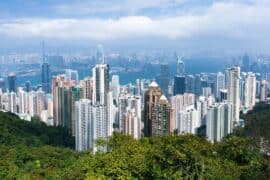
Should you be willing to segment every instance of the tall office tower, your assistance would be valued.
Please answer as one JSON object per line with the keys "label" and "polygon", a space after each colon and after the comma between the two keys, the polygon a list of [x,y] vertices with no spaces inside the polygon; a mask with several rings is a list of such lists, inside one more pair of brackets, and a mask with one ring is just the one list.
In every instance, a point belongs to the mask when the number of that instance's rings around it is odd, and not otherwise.
{"label": "tall office tower", "polygon": [[9,92],[16,92],[16,78],[17,80],[16,75],[15,73],[10,73],[8,76],[8,82],[9,88]]}
{"label": "tall office tower", "polygon": [[232,112],[233,116],[231,125],[234,127],[238,125],[239,123],[239,118],[240,100],[240,91],[239,87],[240,83],[240,67],[238,66],[234,66],[236,67],[228,68],[227,71],[227,81],[228,99],[228,103],[231,103],[232,105]]}
{"label": "tall office tower", "polygon": [[265,102],[267,100],[268,92],[268,84],[266,80],[262,80],[261,83],[261,88],[260,101]]}
{"label": "tall office tower", "polygon": [[184,63],[181,57],[178,57],[177,66],[177,73],[174,77],[174,95],[181,94],[183,94],[185,91],[186,84],[185,83],[185,74],[184,69],[185,71]]}
{"label": "tall office tower", "polygon": [[42,90],[46,93],[51,93],[51,75],[50,66],[45,56],[44,47],[44,40],[42,43],[42,60],[43,62],[41,66],[41,72],[42,78],[41,76],[42,86]]}
{"label": "tall office tower", "polygon": [[72,136],[75,136],[75,123],[76,119],[75,110],[75,102],[81,100],[79,99],[83,99],[83,91],[82,87],[81,87],[77,85],[78,86],[72,86],[71,89],[71,107],[72,105],[71,110],[71,132]]}
{"label": "tall office tower", "polygon": [[169,67],[167,63],[165,64],[161,64],[160,67],[160,75],[156,77],[157,81],[157,82],[159,85],[161,89],[166,96],[168,96],[168,88],[170,79],[169,78]]}
{"label": "tall office tower", "polygon": [[114,127],[114,123],[115,123],[118,116],[118,109],[115,103],[114,104],[113,92],[111,91],[110,90],[107,94],[107,109],[108,131],[108,136],[112,136],[113,134]]}
{"label": "tall office tower", "polygon": [[256,101],[256,78],[254,73],[250,72],[248,72],[245,78],[245,84],[244,101],[244,107],[249,110],[252,110],[255,105]]}
{"label": "tall office tower", "polygon": [[73,83],[75,82],[71,81],[66,81],[64,76],[58,75],[60,76],[54,76],[52,82],[52,88],[53,92],[52,93],[53,95],[54,123],[55,126],[62,125],[60,126],[66,127],[71,130],[72,126],[71,125],[72,119],[71,121],[72,115],[71,116],[72,110],[72,97],[71,88],[74,84]]}
{"label": "tall office tower", "polygon": [[192,93],[195,94],[195,77],[192,75],[188,75],[186,81],[186,90],[188,93]]}
{"label": "tall office tower", "polygon": [[159,104],[159,100],[162,95],[162,91],[160,89],[158,85],[154,80],[149,86],[147,91],[145,92],[144,99],[144,136],[152,136],[152,123],[153,119],[152,115],[154,114],[154,108]]}
{"label": "tall office tower", "polygon": [[224,137],[232,132],[232,124],[231,126],[233,114],[232,112],[233,110],[232,105],[225,102],[221,102],[223,103],[218,103],[214,105],[209,107],[207,113],[206,133],[208,139],[213,142],[219,141]]}
{"label": "tall office tower", "polygon": [[113,99],[114,103],[118,104],[118,98],[120,93],[120,89],[119,76],[117,75],[112,75],[111,88],[113,95]]}
{"label": "tall office tower", "polygon": [[13,113],[17,113],[17,100],[16,93],[12,91],[9,93],[8,99],[8,103],[9,107],[8,110]]}
{"label": "tall office tower", "polygon": [[31,90],[31,82],[30,81],[26,81],[25,84],[25,90],[26,92],[30,92]]}
{"label": "tall office tower", "polygon": [[178,126],[177,125],[178,133],[180,134],[185,133],[196,134],[197,129],[199,126],[199,121],[198,117],[199,113],[198,112],[195,108],[194,105],[190,105],[183,108],[179,113]]}
{"label": "tall office tower", "polygon": [[171,132],[170,130],[171,112],[171,108],[169,103],[167,99],[163,94],[159,99],[157,105],[153,107],[152,121],[151,132],[151,136],[163,136],[167,135]]}
{"label": "tall office tower", "polygon": [[223,73],[219,72],[216,74],[215,87],[215,89],[214,94],[215,92],[215,96],[220,102],[221,97],[220,96],[220,90],[225,88],[225,75]]}
{"label": "tall office tower", "polygon": [[79,77],[78,72],[77,70],[67,69],[65,71],[66,80],[71,81],[71,80],[75,82],[76,85],[79,81]]}
{"label": "tall office tower", "polygon": [[92,105],[90,100],[88,99],[82,99],[80,100],[75,102],[75,115],[76,119],[75,128],[75,137],[76,151],[81,151],[86,150],[89,148],[93,148],[94,146],[93,136],[94,132],[94,123],[92,117]]}
{"label": "tall office tower", "polygon": [[200,96],[202,92],[202,83],[200,74],[196,74],[195,77],[195,94],[196,96]]}
{"label": "tall office tower", "polygon": [[18,88],[18,102],[19,112],[20,114],[24,114],[27,113],[27,108],[28,110],[27,106],[28,102],[27,101],[27,94],[22,88]]}
{"label": "tall office tower", "polygon": [[172,114],[171,123],[171,132],[172,132],[177,129],[179,125],[178,126],[179,118],[179,113],[184,109],[182,108],[192,105],[196,104],[195,103],[195,95],[190,93],[183,93],[185,94],[181,95],[172,96],[171,101]]}
{"label": "tall office tower", "polygon": [[97,104],[106,105],[107,95],[107,94],[109,90],[109,66],[106,64],[98,64],[92,69],[93,75],[93,96],[92,100],[94,104]]}

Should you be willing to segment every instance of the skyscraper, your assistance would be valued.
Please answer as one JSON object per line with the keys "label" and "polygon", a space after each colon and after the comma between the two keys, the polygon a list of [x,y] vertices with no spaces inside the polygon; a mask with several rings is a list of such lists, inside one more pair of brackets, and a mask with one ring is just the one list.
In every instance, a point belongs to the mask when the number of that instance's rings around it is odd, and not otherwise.
{"label": "skyscraper", "polygon": [[83,99],[83,91],[82,87],[81,87],[77,85],[78,86],[72,86],[71,89],[71,107],[72,105],[71,112],[71,131],[73,136],[75,136],[75,125],[76,121],[75,108],[75,102],[81,100],[79,99]]}
{"label": "skyscraper", "polygon": [[132,95],[127,97],[127,105],[125,115],[125,122],[124,133],[127,134],[131,135],[133,138],[138,139],[141,137],[141,100],[139,96],[134,96]]}
{"label": "skyscraper", "polygon": [[244,107],[249,110],[252,110],[255,105],[256,101],[256,78],[254,73],[250,72],[249,71],[246,75],[245,80],[244,98]]}
{"label": "skyscraper", "polygon": [[43,62],[41,66],[41,74],[42,86],[42,90],[46,93],[51,93],[51,77],[50,66],[46,59],[44,49],[44,40],[42,43],[42,60]]}
{"label": "skyscraper", "polygon": [[177,129],[179,125],[178,126],[179,120],[179,114],[184,108],[188,106],[195,105],[195,95],[191,93],[183,93],[185,94],[181,95],[172,96],[171,99],[172,116],[171,121],[171,130],[172,132]]}
{"label": "skyscraper", "polygon": [[213,105],[209,107],[207,112],[207,116],[206,129],[207,127],[206,134],[208,139],[213,142],[218,141],[219,141],[225,136],[232,132],[232,124],[231,126],[232,120],[232,106],[230,103],[222,102],[223,103],[218,103]]}
{"label": "skyscraper", "polygon": [[153,107],[153,111],[151,119],[152,119],[151,128],[151,136],[164,136],[169,134],[170,133],[171,109],[170,105],[165,95],[162,95],[159,99],[157,105]]}
{"label": "skyscraper", "polygon": [[238,125],[239,124],[239,120],[240,102],[240,67],[238,66],[234,66],[236,67],[228,68],[227,71],[227,93],[228,103],[231,103],[232,105],[232,121],[231,125],[234,127]]}
{"label": "skyscraper", "polygon": [[71,130],[72,128],[72,119],[71,121],[72,113],[72,95],[71,88],[74,84],[73,83],[75,82],[71,81],[66,81],[64,76],[58,75],[60,76],[57,76],[53,77],[52,83],[52,87],[53,93],[52,91],[53,96],[54,124],[56,126],[60,125],[67,128]]}
{"label": "skyscraper", "polygon": [[93,136],[93,126],[94,124],[92,118],[92,108],[91,101],[87,99],[82,99],[78,101],[76,101],[75,106],[75,119],[76,117],[75,126],[75,138],[76,150],[79,151],[87,150],[88,148],[92,148],[94,147]]}
{"label": "skyscraper", "polygon": [[184,63],[181,57],[178,57],[177,66],[177,73],[174,77],[174,95],[179,94],[183,94],[185,91],[186,86],[185,81],[185,77],[184,73],[185,75],[184,69],[185,71]]}
{"label": "skyscraper", "polygon": [[16,75],[15,73],[10,73],[8,76],[8,82],[9,88],[9,92],[16,92],[16,78],[17,80]]}
{"label": "skyscraper", "polygon": [[107,98],[107,94],[109,90],[109,66],[106,64],[98,64],[92,69],[93,75],[93,97],[92,99],[94,104],[99,104],[106,105]]}
{"label": "skyscraper", "polygon": [[159,104],[159,100],[162,95],[162,91],[160,89],[158,85],[154,80],[149,86],[148,90],[145,92],[144,99],[144,136],[151,136],[152,134],[152,124],[154,111],[154,107],[158,105]]}

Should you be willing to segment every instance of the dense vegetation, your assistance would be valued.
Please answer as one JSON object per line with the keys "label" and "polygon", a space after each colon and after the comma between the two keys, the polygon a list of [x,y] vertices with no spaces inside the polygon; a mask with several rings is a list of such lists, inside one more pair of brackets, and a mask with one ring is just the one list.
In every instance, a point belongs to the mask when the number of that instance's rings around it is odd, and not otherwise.
{"label": "dense vegetation", "polygon": [[[16,116],[6,113],[0,113],[0,179],[82,179],[86,178],[91,179],[197,179],[269,179],[270,176],[268,163],[261,155],[256,142],[251,138],[243,137],[246,130],[241,130],[238,134],[227,137],[220,143],[212,144],[203,138],[198,137],[191,135],[144,138],[140,140],[135,140],[129,136],[114,134],[106,143],[110,150],[107,154],[99,152],[93,155],[91,150],[81,153],[74,152],[71,148],[74,144],[74,139],[69,136],[67,131],[59,127],[48,127],[41,123],[34,120],[30,122],[19,120]],[[249,121],[252,120],[251,114],[245,116]],[[270,112],[267,121],[270,123]],[[262,112],[258,111],[257,117]],[[268,108],[263,110],[270,111]]]}
{"label": "dense vegetation", "polygon": [[246,114],[242,115],[242,117],[245,121],[245,128],[241,128],[238,133],[242,136],[246,136],[254,138],[257,141],[259,141],[262,137],[269,141],[270,139],[270,104],[261,103],[256,105],[253,111],[250,111]]}

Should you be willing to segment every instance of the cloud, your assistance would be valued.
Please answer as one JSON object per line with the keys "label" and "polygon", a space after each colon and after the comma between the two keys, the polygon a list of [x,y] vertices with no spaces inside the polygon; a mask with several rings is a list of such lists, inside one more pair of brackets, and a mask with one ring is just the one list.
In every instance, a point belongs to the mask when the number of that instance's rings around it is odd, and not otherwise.
{"label": "cloud", "polygon": [[[258,1],[250,3],[235,3],[233,0],[228,2],[219,2],[213,4],[199,13],[193,14],[160,17],[138,16],[125,16],[117,18],[57,18],[53,19],[43,18],[29,18],[9,19],[0,21],[0,35],[16,38],[34,38],[39,37],[43,38],[64,39],[73,40],[71,39],[96,40],[108,40],[129,39],[136,38],[144,40],[146,38],[163,38],[171,40],[184,39],[191,39],[195,37],[203,37],[216,38],[221,40],[229,38],[235,40],[249,39],[264,40],[269,37],[268,33],[270,29],[270,15],[269,11],[270,5],[267,1]],[[157,6],[163,3],[163,0],[160,0],[154,4],[144,5],[148,7]]]}

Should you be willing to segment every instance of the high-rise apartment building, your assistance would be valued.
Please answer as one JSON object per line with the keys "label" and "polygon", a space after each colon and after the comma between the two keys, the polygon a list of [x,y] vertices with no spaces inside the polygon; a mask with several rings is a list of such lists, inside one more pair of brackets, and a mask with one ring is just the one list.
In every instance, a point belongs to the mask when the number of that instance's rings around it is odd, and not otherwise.
{"label": "high-rise apartment building", "polygon": [[231,125],[234,127],[238,125],[239,124],[239,120],[240,102],[240,67],[238,66],[234,66],[236,67],[228,68],[227,71],[227,89],[228,95],[227,93],[228,103],[232,104],[232,121]]}
{"label": "high-rise apartment building", "polygon": [[206,131],[206,135],[209,140],[213,142],[219,141],[224,137],[230,133],[232,132],[232,124],[231,126],[233,115],[233,108],[231,104],[226,102],[221,102],[223,103],[217,103],[211,106],[209,106],[207,113]]}
{"label": "high-rise apartment building", "polygon": [[150,133],[151,131],[151,136],[163,136],[167,135],[172,131],[170,131],[171,113],[171,108],[169,103],[165,95],[162,95],[159,99],[157,105],[153,107],[153,111],[151,119],[151,127]]}
{"label": "high-rise apartment building", "polygon": [[92,100],[94,104],[97,104],[106,105],[107,98],[107,94],[109,90],[109,66],[106,64],[98,64],[92,69],[93,75],[93,96]]}
{"label": "high-rise apartment building", "polygon": [[171,106],[172,110],[171,125],[171,129],[172,133],[175,129],[177,129],[179,125],[178,126],[179,120],[179,113],[186,107],[191,105],[195,105],[195,95],[191,93],[184,93],[183,95],[179,95],[173,96],[171,98]]}
{"label": "high-rise apartment building", "polygon": [[250,72],[248,72],[245,77],[245,78],[244,82],[245,80],[244,95],[244,103],[243,103],[245,108],[249,110],[252,110],[255,105],[256,101],[256,77],[254,73]]}

